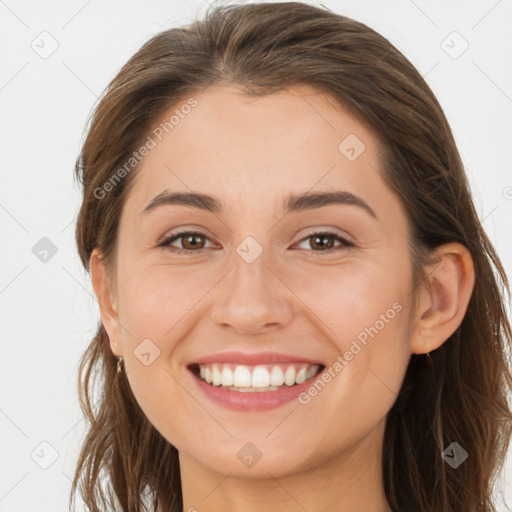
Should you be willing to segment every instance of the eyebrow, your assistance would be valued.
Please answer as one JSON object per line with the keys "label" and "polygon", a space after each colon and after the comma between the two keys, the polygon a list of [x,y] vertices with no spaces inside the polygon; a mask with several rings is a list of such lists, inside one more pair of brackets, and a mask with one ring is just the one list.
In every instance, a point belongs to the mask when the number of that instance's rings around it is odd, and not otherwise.
{"label": "eyebrow", "polygon": [[[378,218],[373,209],[361,198],[347,191],[331,191],[323,192],[307,193],[287,196],[282,210],[286,213],[310,210],[333,204],[344,205],[351,205],[359,207],[365,211],[374,218]],[[182,205],[191,207],[213,213],[222,213],[223,209],[221,203],[213,197],[202,193],[188,193],[181,192],[171,193],[164,191],[154,198],[144,209],[141,213],[141,215],[145,214],[163,205]]]}

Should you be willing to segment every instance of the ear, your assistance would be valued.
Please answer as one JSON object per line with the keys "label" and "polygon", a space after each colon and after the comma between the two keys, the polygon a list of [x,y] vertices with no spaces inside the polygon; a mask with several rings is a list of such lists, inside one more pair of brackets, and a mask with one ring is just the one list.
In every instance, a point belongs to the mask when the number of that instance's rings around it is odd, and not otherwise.
{"label": "ear", "polygon": [[112,352],[117,356],[121,356],[122,354],[120,339],[120,325],[118,316],[115,292],[113,284],[110,279],[103,261],[103,256],[98,249],[94,249],[89,260],[89,265],[93,288],[100,307],[100,312],[102,323],[109,337]]}
{"label": "ear", "polygon": [[473,290],[475,278],[473,261],[467,248],[461,244],[453,242],[443,245],[435,250],[436,262],[427,269],[427,277],[419,294],[418,306],[414,318],[411,339],[411,352],[417,354],[423,354],[434,350],[443,344],[459,327],[464,317]]}

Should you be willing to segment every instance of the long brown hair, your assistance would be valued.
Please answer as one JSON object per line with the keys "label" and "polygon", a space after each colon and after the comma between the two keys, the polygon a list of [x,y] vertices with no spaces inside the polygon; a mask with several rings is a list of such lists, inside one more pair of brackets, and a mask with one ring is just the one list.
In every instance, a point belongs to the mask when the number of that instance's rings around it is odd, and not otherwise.
{"label": "long brown hair", "polygon": [[[373,132],[381,145],[380,171],[388,186],[401,197],[412,226],[410,245],[416,286],[425,276],[423,270],[431,250],[452,240],[467,246],[473,259],[477,279],[465,317],[456,332],[431,355],[431,366],[421,357],[412,354],[400,394],[388,415],[383,450],[383,478],[387,497],[393,511],[436,512],[494,512],[492,491],[502,466],[511,435],[512,413],[506,396],[512,385],[510,364],[511,330],[504,307],[505,293],[510,293],[504,269],[478,218],[452,132],[439,103],[418,71],[389,41],[366,25],[328,10],[303,3],[291,2],[210,7],[201,21],[159,33],[144,44],[113,79],[96,108],[75,171],[84,193],[76,228],[76,240],[81,261],[88,271],[92,249],[100,248],[109,269],[114,268],[116,241],[122,206],[138,166],[116,176],[122,178],[108,188],[104,186],[144,142],[155,123],[173,105],[213,84],[237,84],[249,95],[263,95],[305,83],[327,93]],[[182,512],[178,452],[146,419],[134,396],[124,373],[116,374],[116,360],[110,348],[107,333],[101,324],[81,360],[79,379],[80,404],[90,424],[78,460],[70,501],[71,506],[78,488],[90,511],[121,509],[125,512],[142,512],[145,502],[157,510]],[[464,463],[454,470],[443,460],[442,453],[454,440],[470,454]]]}

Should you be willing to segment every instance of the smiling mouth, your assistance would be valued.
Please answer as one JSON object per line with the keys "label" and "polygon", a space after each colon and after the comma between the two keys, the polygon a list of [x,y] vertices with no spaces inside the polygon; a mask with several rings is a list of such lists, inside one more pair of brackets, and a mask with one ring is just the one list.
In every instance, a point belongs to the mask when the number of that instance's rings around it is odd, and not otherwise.
{"label": "smiling mouth", "polygon": [[326,367],[317,364],[299,363],[259,365],[243,365],[228,363],[210,363],[206,364],[193,364],[188,367],[196,377],[211,386],[239,392],[260,392],[275,391],[300,384],[317,376]]}

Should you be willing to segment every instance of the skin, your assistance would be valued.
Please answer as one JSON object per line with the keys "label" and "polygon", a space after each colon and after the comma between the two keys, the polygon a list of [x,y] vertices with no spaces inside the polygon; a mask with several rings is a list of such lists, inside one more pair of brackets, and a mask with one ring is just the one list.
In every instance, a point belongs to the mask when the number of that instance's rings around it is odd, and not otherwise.
{"label": "skin", "polygon": [[[258,98],[246,96],[234,86],[214,86],[194,96],[199,103],[145,158],[123,208],[113,280],[105,268],[97,249],[91,257],[91,275],[113,352],[124,357],[124,368],[138,403],[157,430],[179,450],[185,511],[338,510],[387,512],[391,510],[383,492],[381,455],[386,417],[399,392],[411,353],[424,354],[440,346],[456,329],[463,318],[475,280],[469,251],[457,243],[447,244],[436,251],[441,261],[428,270],[428,280],[418,294],[418,308],[412,309],[412,265],[407,246],[408,219],[399,199],[385,184],[378,172],[377,141],[373,133],[323,94],[305,85]],[[348,350],[352,341],[398,301],[402,308],[313,400],[303,405],[294,400],[267,412],[231,411],[209,400],[197,385],[186,366],[203,356],[232,350],[249,353],[278,352],[323,361],[327,367]],[[343,189],[362,198],[375,212],[377,219],[356,205],[329,205],[313,210],[283,214],[282,203],[289,194]],[[166,205],[140,215],[153,198],[163,191],[204,192],[220,200],[224,212],[216,214],[181,205]],[[205,233],[195,254],[178,254],[158,245],[159,239],[177,228]],[[328,229],[355,244],[328,254],[307,235]],[[252,264],[241,258],[235,249],[248,235],[254,238],[264,251]],[[339,143],[353,133],[365,144],[365,150],[352,162],[338,150]],[[148,366],[143,365],[133,352],[145,338],[159,348],[161,354]],[[263,454],[256,464],[248,469],[236,454],[249,441]],[[190,247],[185,237],[172,242],[176,248]],[[336,238],[329,238],[336,248],[341,244]],[[162,119],[169,118],[175,106]]]}

